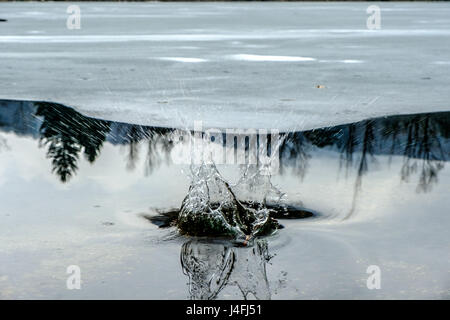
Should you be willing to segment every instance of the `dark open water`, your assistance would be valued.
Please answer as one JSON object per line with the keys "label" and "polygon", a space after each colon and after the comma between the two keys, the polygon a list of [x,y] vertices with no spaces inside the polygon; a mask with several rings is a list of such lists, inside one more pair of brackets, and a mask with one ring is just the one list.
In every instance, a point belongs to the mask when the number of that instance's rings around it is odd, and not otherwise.
{"label": "dark open water", "polygon": [[[173,164],[173,154],[183,149],[183,142],[173,138],[179,130],[108,121],[86,117],[71,108],[60,105],[40,102],[0,101],[0,298],[192,298],[196,299],[231,298],[432,298],[448,297],[449,281],[448,275],[449,255],[448,217],[450,181],[448,166],[450,151],[450,112],[391,116],[307,131],[282,133],[285,139],[280,148],[279,169],[272,177],[272,183],[286,194],[286,203],[315,212],[315,217],[299,220],[279,220],[285,227],[272,236],[257,240],[248,248],[238,248],[228,242],[179,236],[174,227],[161,229],[143,217],[156,216],[162,211],[178,208],[188,190],[187,165]],[[367,265],[378,264],[384,273],[384,290],[367,290],[365,283]],[[83,289],[75,292],[65,288],[66,266],[79,265],[83,271]],[[217,167],[231,183],[239,178],[237,166],[224,165]]]}

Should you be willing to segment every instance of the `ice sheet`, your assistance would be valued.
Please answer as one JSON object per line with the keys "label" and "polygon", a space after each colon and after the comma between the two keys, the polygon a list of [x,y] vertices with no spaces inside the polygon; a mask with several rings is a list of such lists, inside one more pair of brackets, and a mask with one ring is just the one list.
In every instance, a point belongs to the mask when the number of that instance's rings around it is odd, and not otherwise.
{"label": "ice sheet", "polygon": [[446,3],[381,3],[381,30],[366,29],[367,3],[198,3],[194,4],[176,3],[81,3],[81,30],[66,29],[67,3],[1,3],[0,16],[8,21],[0,24],[0,99],[45,100],[73,106],[87,115],[148,125],[174,127],[192,127],[195,120],[202,120],[204,127],[232,127],[292,129],[305,129],[348,122],[378,115],[449,110],[450,50],[450,6]]}

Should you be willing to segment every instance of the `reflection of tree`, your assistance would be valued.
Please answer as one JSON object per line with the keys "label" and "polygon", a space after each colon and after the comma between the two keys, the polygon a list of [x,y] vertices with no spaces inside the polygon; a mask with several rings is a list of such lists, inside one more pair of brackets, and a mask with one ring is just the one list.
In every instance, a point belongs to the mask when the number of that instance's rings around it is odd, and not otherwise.
{"label": "reflection of tree", "polygon": [[114,143],[127,146],[127,169],[134,169],[139,156],[139,146],[142,141],[146,142],[148,146],[145,171],[147,175],[164,160],[168,161],[170,152],[173,146],[171,138],[172,129],[159,128],[106,121],[91,118],[84,116],[73,109],[57,104],[41,102],[36,104],[37,108],[35,115],[43,118],[39,131],[42,144],[48,145],[47,156],[52,159],[53,170],[60,178],[64,182],[68,181],[77,171],[80,151],[84,154],[87,161],[93,163],[99,155],[103,144],[107,138]]}
{"label": "reflection of tree", "polygon": [[[5,150],[9,150],[9,148],[6,138],[2,137],[1,135],[0,137],[0,151]],[[0,125],[1,127],[1,123]]]}
{"label": "reflection of tree", "polygon": [[288,133],[281,145],[279,150],[280,154],[280,165],[279,169],[281,174],[283,174],[285,170],[287,164],[294,168],[294,172],[302,179],[303,179],[306,173],[308,166],[308,160],[312,157],[307,153],[309,144],[307,139],[302,132]]}
{"label": "reflection of tree", "polygon": [[124,141],[127,146],[128,150],[127,163],[127,167],[129,170],[133,170],[139,157],[139,143],[143,138],[145,136],[145,132],[143,127],[138,125],[129,125],[123,127],[123,133],[123,137]]}
{"label": "reflection of tree", "polygon": [[357,143],[356,124],[349,124],[344,130],[346,131],[346,135],[342,137],[341,153],[340,160],[340,167],[341,169],[344,165],[346,169],[346,176],[348,176],[348,172],[353,163],[353,154],[355,151],[355,147]]}
{"label": "reflection of tree", "polygon": [[407,133],[406,144],[404,151],[404,162],[401,171],[401,175],[402,181],[409,181],[410,175],[420,170],[420,174],[419,183],[417,189],[419,191],[425,192],[430,190],[432,185],[436,183],[438,173],[444,166],[444,162],[446,158],[439,136],[439,123],[432,121],[430,117],[426,117],[422,115],[413,116],[409,121],[403,121],[404,128]]}
{"label": "reflection of tree", "polygon": [[[353,197],[352,206],[346,218],[350,217],[354,213],[358,193],[360,192],[362,185],[362,178],[364,174],[368,172],[368,156],[373,157],[374,151],[374,124],[372,120],[367,120],[363,122],[362,121],[361,125],[363,132],[361,143],[361,153],[359,162],[357,168],[357,175],[354,187],[354,192]],[[348,149],[344,149],[346,153],[349,153]],[[351,153],[349,158],[352,159]]]}
{"label": "reflection of tree", "polygon": [[[381,118],[344,125],[287,134],[280,147],[280,172],[283,173],[289,167],[294,168],[294,173],[303,178],[307,171],[314,147],[321,149],[326,148],[340,153],[340,168],[345,168],[347,173],[353,167],[356,172],[355,186],[361,188],[363,176],[369,169],[369,155],[375,156],[383,154],[389,155],[390,159],[395,155],[404,157],[401,173],[401,181],[410,181],[413,175],[419,175],[417,191],[426,192],[437,182],[438,176],[449,156],[448,143],[450,136],[450,113],[439,113],[396,116]],[[94,119],[84,116],[72,109],[58,104],[9,101],[0,103],[0,114],[1,130],[22,135],[40,136],[41,141],[48,146],[47,155],[52,161],[53,171],[57,173],[62,181],[67,181],[77,171],[80,152],[91,164],[98,158],[103,144],[107,138],[112,144],[127,146],[127,168],[133,169],[139,159],[139,152],[143,152],[141,144],[145,145],[145,175],[149,174],[163,162],[168,162],[174,145],[173,140],[176,131],[170,129],[136,125]]]}
{"label": "reflection of tree", "polygon": [[17,105],[18,104],[13,116],[13,120],[15,125],[15,128],[16,132],[20,132],[21,133],[26,132],[29,126],[30,125],[27,116],[26,118],[26,113],[29,112],[29,103],[24,101],[17,102]]}
{"label": "reflection of tree", "polygon": [[53,171],[58,174],[62,182],[66,182],[71,176],[73,176],[78,168],[77,163],[79,157],[79,153],[82,152],[88,161],[93,163],[97,157],[109,131],[110,122],[89,118],[84,116],[72,109],[51,103],[42,102],[37,104],[36,116],[41,116],[43,120],[40,128],[41,140],[44,144],[48,146],[47,156],[52,159]]}
{"label": "reflection of tree", "polygon": [[168,129],[162,128],[150,128],[149,126],[148,131],[148,138],[147,143],[148,145],[146,158],[145,173],[146,175],[150,175],[156,167],[158,167],[163,161],[167,163],[171,160],[169,156],[174,146],[173,139],[174,135],[177,135],[176,131]]}
{"label": "reflection of tree", "polygon": [[173,147],[172,136],[174,133],[174,129],[155,127],[126,124],[118,124],[116,128],[116,141],[126,146],[128,150],[127,157],[127,169],[132,170],[136,169],[136,164],[139,159],[139,151],[142,143],[147,143],[147,150],[145,162],[145,174],[148,175],[163,162],[169,162],[170,154]]}
{"label": "reflection of tree", "polygon": [[183,244],[180,257],[183,271],[189,278],[189,293],[191,299],[208,300],[216,299],[221,291],[226,287],[236,287],[244,299],[249,299],[252,294],[254,298],[261,299],[270,299],[270,290],[266,272],[266,264],[269,258],[267,242],[262,240],[258,240],[253,247],[245,248],[238,248],[226,243],[205,242],[193,240]]}
{"label": "reflection of tree", "polygon": [[[346,177],[351,168],[355,168],[356,176],[351,213],[353,212],[358,194],[361,189],[363,176],[369,171],[369,158],[375,159],[376,155],[390,155],[389,163],[393,155],[404,156],[403,165],[401,169],[401,181],[409,181],[411,175],[419,173],[418,191],[426,192],[430,190],[431,186],[437,182],[437,177],[449,155],[447,142],[450,137],[450,113],[435,113],[432,114],[405,115],[374,119],[328,128],[317,129],[303,132],[290,133],[280,149],[280,173],[284,171],[286,166],[291,166],[302,179],[307,171],[308,160],[311,156],[304,150],[309,150],[311,146],[330,149],[340,153],[340,168],[346,168]],[[354,157],[359,154],[359,158]]]}
{"label": "reflection of tree", "polygon": [[396,154],[397,150],[401,148],[400,144],[402,139],[399,137],[402,131],[401,123],[398,121],[388,121],[384,121],[384,125],[381,130],[381,134],[383,142],[390,146],[388,153],[389,153],[389,165],[391,164],[393,155]]}

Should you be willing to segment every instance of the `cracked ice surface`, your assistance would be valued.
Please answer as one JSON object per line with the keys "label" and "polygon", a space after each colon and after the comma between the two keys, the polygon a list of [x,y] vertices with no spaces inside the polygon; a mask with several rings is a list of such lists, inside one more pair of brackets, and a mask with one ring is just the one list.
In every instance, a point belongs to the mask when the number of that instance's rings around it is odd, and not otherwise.
{"label": "cracked ice surface", "polygon": [[381,30],[372,31],[366,29],[367,3],[262,3],[203,3],[191,4],[175,3],[111,4],[81,3],[81,30],[66,29],[67,4],[51,3],[1,3],[0,16],[9,21],[0,24],[0,99],[45,100],[73,106],[85,114],[111,120],[170,127],[192,127],[194,120],[202,120],[204,127],[234,127],[292,129],[306,129],[360,120],[364,118],[389,114],[448,110],[450,70],[450,5],[443,3],[381,3]]}

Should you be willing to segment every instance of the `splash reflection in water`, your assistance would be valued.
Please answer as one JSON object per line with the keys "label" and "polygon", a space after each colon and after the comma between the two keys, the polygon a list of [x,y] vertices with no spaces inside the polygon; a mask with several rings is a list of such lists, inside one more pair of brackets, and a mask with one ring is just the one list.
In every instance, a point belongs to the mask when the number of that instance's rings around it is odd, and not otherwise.
{"label": "splash reflection in water", "polygon": [[221,291],[228,287],[227,289],[237,291],[241,294],[243,299],[270,299],[271,294],[266,272],[266,264],[271,258],[269,254],[267,241],[263,240],[256,240],[254,246],[249,248],[237,248],[228,243],[194,240],[183,243],[180,256],[183,273],[189,277],[189,291],[190,299],[201,300],[207,300],[216,299]]}

